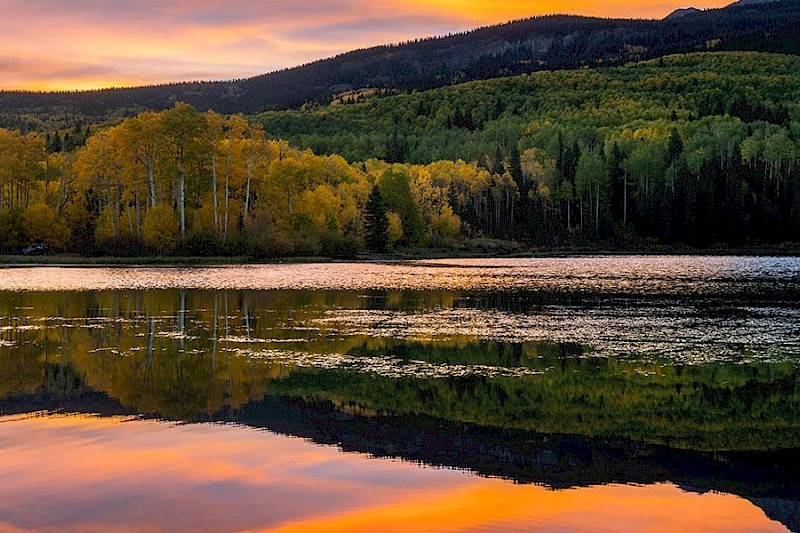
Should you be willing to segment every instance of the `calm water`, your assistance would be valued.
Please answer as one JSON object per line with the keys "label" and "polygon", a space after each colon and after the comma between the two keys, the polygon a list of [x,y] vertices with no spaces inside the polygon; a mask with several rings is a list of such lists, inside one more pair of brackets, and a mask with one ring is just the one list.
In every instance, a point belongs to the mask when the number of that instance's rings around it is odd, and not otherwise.
{"label": "calm water", "polygon": [[0,268],[0,530],[64,531],[427,530],[800,531],[800,261],[792,258],[596,257],[563,259],[477,260],[188,268]]}

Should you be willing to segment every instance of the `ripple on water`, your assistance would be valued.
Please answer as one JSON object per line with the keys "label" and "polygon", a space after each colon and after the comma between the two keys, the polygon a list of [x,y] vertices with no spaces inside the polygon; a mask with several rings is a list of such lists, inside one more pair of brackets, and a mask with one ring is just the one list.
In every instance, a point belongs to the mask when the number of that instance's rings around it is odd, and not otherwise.
{"label": "ripple on water", "polygon": [[255,351],[243,349],[228,349],[229,352],[246,357],[266,360],[270,362],[289,366],[326,369],[339,369],[370,374],[382,377],[397,378],[409,377],[435,379],[451,377],[479,376],[488,377],[516,377],[542,375],[543,371],[520,367],[506,367],[490,365],[465,365],[429,362],[420,360],[406,360],[389,355],[383,356],[356,357],[344,354],[332,353],[315,353],[300,351],[278,350],[265,350]]}
{"label": "ripple on water", "polygon": [[597,256],[573,258],[489,259],[438,260],[380,263],[369,262],[351,263],[286,264],[188,268],[180,267],[150,267],[80,268],[44,267],[4,268],[0,277],[0,291],[52,291],[184,289],[269,290],[274,289],[353,290],[377,289],[448,290],[519,290],[632,294],[738,294],[781,293],[788,298],[800,294],[800,262],[797,258],[664,256]]}
{"label": "ripple on water", "polygon": [[728,361],[800,362],[800,312],[795,309],[776,308],[758,309],[743,308],[730,319],[730,307],[724,316],[710,312],[705,306],[693,307],[684,306],[643,306],[624,309],[604,307],[590,310],[560,306],[549,307],[536,314],[520,314],[494,310],[470,309],[436,309],[419,313],[379,310],[332,310],[314,322],[322,328],[335,327],[343,334],[425,341],[462,338],[512,343],[527,342],[548,342],[583,345],[590,349],[590,357],[665,357],[678,364],[695,364]]}

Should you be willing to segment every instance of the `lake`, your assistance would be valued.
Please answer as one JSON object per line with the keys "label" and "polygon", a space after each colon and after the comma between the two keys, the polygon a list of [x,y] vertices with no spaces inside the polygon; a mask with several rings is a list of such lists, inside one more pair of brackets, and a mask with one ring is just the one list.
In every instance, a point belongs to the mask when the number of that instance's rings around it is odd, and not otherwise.
{"label": "lake", "polygon": [[0,269],[0,497],[0,529],[16,531],[376,531],[800,531],[800,260],[793,258],[602,256],[579,258],[446,260],[180,268],[21,267]]}

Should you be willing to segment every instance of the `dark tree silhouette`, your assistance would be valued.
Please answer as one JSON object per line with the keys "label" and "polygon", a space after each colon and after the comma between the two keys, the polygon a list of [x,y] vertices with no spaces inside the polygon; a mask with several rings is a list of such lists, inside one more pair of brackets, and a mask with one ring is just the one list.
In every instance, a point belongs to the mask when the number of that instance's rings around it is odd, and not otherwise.
{"label": "dark tree silhouette", "polygon": [[376,184],[372,190],[365,206],[365,240],[367,248],[370,252],[380,252],[385,251],[388,244],[388,222],[385,205],[379,188]]}

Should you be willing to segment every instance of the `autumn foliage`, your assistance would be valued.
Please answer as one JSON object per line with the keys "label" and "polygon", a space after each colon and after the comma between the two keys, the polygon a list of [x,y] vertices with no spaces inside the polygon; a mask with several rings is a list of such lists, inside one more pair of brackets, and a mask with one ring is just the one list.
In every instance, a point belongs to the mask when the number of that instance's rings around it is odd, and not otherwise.
{"label": "autumn foliage", "polygon": [[126,255],[158,254],[207,255],[249,254],[259,256],[300,254],[309,255],[349,256],[365,249],[365,206],[371,190],[377,186],[387,202],[387,237],[393,245],[451,244],[462,235],[462,225],[451,204],[481,212],[481,202],[499,188],[516,197],[514,182],[494,175],[472,163],[441,162],[426,166],[388,164],[374,159],[352,165],[338,155],[323,156],[290,147],[287,142],[266,138],[260,124],[250,123],[240,116],[223,116],[213,112],[202,113],[181,102],[161,113],[146,112],[91,135],[84,146],[73,152],[47,153],[42,136],[0,130],[2,204],[0,208],[0,227],[4,253],[18,253],[25,245],[42,241],[55,250],[93,254]]}

